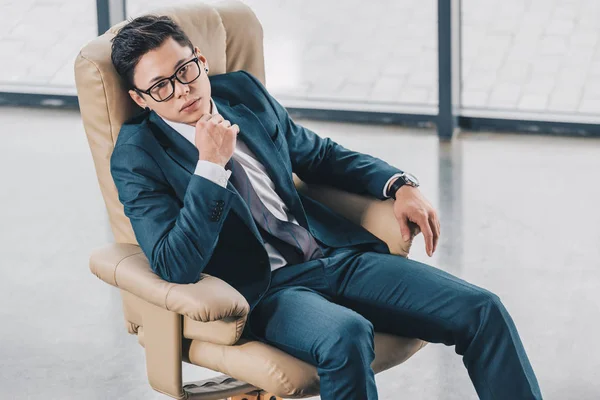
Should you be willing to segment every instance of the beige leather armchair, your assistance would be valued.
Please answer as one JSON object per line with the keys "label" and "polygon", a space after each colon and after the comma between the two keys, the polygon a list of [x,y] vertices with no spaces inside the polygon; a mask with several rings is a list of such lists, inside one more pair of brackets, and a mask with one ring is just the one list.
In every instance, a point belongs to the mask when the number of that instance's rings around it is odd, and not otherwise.
{"label": "beige leather armchair", "polygon": [[[110,40],[122,25],[124,21],[89,43],[82,49],[75,62],[75,76],[82,118],[116,243],[95,250],[90,257],[90,268],[99,278],[120,290],[127,331],[136,334],[139,342],[145,349],[148,379],[152,388],[174,398],[183,399],[261,399],[300,398],[319,395],[319,378],[315,367],[261,342],[240,339],[250,306],[243,296],[224,281],[207,275],[195,284],[180,285],[164,281],[152,272],[147,259],[137,244],[133,230],[120,202],[109,169],[109,160],[122,123],[138,110],[121,84],[110,60]],[[159,10],[154,13],[169,15],[178,22],[211,63],[211,75],[245,69],[265,83],[262,27],[252,11],[240,1],[228,0],[212,6],[200,3],[188,6]],[[387,243],[393,253],[407,257],[410,244],[403,242],[393,215],[391,200],[383,202],[330,188],[306,185],[295,177],[297,188],[369,230]],[[383,371],[405,361],[426,344],[420,340],[375,333],[376,356],[373,365],[375,372]],[[204,381],[182,384],[182,361],[226,374]]]}

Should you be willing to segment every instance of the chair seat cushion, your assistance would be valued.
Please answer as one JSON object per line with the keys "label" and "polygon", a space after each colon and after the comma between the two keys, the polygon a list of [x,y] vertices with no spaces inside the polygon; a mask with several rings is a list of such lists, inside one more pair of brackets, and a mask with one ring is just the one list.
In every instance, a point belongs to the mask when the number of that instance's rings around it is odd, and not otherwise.
{"label": "chair seat cushion", "polygon": [[[189,349],[189,361],[196,365],[218,371],[271,393],[284,398],[303,398],[319,395],[319,378],[316,367],[263,342],[241,339],[234,345],[225,346],[196,340],[191,341]],[[373,369],[376,373],[386,370],[407,360],[427,343],[419,339],[408,338],[377,332],[375,336],[375,358],[372,364]]]}

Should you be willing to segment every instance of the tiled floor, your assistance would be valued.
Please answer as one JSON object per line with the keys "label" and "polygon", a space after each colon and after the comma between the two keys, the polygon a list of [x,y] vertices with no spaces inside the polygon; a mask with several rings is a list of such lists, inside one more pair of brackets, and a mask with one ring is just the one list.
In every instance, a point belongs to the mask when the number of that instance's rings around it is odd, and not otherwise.
{"label": "tiled floor", "polygon": [[[423,193],[439,211],[443,230],[439,248],[433,258],[426,257],[421,235],[412,249],[412,257],[435,266],[497,293],[503,300],[516,323],[547,400],[595,400],[600,398],[600,346],[597,342],[600,312],[600,140],[493,134],[462,134],[451,144],[440,143],[433,131],[391,127],[300,121],[321,135],[331,137],[348,148],[372,154],[419,176]],[[134,337],[127,334],[123,321],[119,293],[93,276],[87,268],[90,250],[112,240],[87,143],[78,112],[43,109],[0,108],[0,169],[2,176],[0,219],[0,303],[0,399],[142,399],[165,398],[151,390],[146,381],[143,351]],[[477,398],[460,358],[451,347],[432,343],[404,364],[377,375],[380,400],[464,400]],[[189,367],[184,370],[185,381],[213,376],[212,371]]]}

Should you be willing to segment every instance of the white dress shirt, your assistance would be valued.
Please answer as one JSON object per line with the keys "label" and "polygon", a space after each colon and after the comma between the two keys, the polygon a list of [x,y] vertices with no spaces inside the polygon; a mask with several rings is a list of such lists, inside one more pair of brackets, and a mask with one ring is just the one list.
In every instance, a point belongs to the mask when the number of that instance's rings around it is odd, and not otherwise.
{"label": "white dress shirt", "polygon": [[[238,136],[236,142],[236,147],[232,157],[241,164],[257,194],[267,209],[276,217],[281,220],[297,224],[299,223],[290,212],[286,205],[276,192],[274,184],[268,175],[265,168],[256,158],[254,154]],[[198,160],[194,173],[226,188],[231,171],[215,163],[204,160]],[[287,261],[277,249],[265,241],[265,248],[268,254],[272,271],[286,265]],[[185,124],[171,121],[163,118],[166,123],[191,142],[195,147],[195,127]],[[216,105],[211,98],[211,114],[218,114]],[[395,174],[386,183],[383,193],[386,198],[385,191],[391,180],[401,174]]]}

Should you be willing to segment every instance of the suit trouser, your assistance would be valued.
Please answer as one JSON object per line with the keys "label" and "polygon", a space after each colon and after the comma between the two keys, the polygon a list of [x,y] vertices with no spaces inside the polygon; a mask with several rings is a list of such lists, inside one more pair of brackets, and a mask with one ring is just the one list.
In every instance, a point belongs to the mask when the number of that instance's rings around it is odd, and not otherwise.
{"label": "suit trouser", "polygon": [[320,391],[322,400],[372,400],[378,398],[374,375],[371,364],[374,358],[374,331],[419,338],[432,343],[442,343],[455,346],[456,353],[463,356],[463,362],[480,399],[510,400],[542,398],[540,389],[513,320],[497,295],[434,267],[400,256],[369,251],[368,247],[331,248],[323,246],[325,257],[300,264],[286,266],[272,272],[271,284],[265,295],[253,310],[248,321],[254,338],[265,342],[317,367],[320,380]]}

